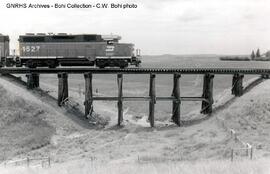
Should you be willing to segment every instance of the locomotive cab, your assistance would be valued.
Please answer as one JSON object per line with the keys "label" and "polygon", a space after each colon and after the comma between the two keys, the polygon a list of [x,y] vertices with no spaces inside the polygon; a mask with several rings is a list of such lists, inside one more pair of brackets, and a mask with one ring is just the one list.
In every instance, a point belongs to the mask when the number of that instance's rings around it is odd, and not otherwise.
{"label": "locomotive cab", "polygon": [[117,35],[102,35],[102,39],[107,42],[106,43],[100,51],[100,52],[96,58],[96,66],[101,68],[108,67],[116,67],[125,68],[129,66],[127,65],[134,65],[136,66],[140,64],[140,59],[139,61],[138,57],[134,56],[134,45],[129,43],[118,43],[121,38],[121,37]]}

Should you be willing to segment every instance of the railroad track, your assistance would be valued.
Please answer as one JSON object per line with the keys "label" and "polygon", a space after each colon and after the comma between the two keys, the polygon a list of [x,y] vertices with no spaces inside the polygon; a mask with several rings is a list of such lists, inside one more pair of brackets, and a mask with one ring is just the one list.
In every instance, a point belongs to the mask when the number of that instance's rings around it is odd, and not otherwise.
{"label": "railroad track", "polygon": [[5,74],[25,74],[29,73],[48,74],[64,73],[75,74],[80,74],[84,73],[89,72],[97,74],[114,74],[118,73],[129,74],[148,74],[152,73],[159,74],[171,74],[175,73],[186,74],[205,74],[209,73],[218,74],[234,74],[238,73],[245,74],[270,74],[270,68],[267,69],[263,68],[262,69],[258,68],[127,68],[123,69],[117,68],[106,68],[102,69],[98,68],[0,68],[0,73]]}

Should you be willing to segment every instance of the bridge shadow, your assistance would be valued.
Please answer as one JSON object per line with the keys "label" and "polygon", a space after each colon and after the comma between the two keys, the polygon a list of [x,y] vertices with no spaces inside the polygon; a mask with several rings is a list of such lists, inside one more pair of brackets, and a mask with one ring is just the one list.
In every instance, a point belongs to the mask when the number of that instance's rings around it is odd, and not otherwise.
{"label": "bridge shadow", "polygon": [[[249,84],[243,89],[243,95],[249,92],[250,91],[259,84],[263,82],[266,79],[264,79],[260,77]],[[219,106],[215,108],[214,107],[213,114],[215,114],[220,111],[228,108],[231,104],[235,102],[235,101],[238,97],[235,96],[233,97],[229,100],[224,103],[224,104]]]}
{"label": "bridge shadow", "polygon": [[[85,118],[84,114],[79,108],[70,106],[69,105],[65,105],[61,107],[58,107],[57,100],[57,99],[49,94],[48,91],[45,91],[39,88],[35,88],[37,89],[31,89],[31,93],[42,101],[54,108],[61,113],[71,120],[79,125],[84,128],[89,129],[101,129],[101,127],[97,125],[90,124],[88,119]],[[21,87],[25,89],[27,89],[27,83],[20,78],[22,77],[17,77],[10,74],[4,74],[1,76],[6,78],[5,79],[11,82],[15,83]]]}
{"label": "bridge shadow", "polygon": [[247,86],[244,88],[243,94],[247,93],[248,92],[254,88],[256,86],[261,83],[265,80],[267,79],[261,77],[255,80]]}

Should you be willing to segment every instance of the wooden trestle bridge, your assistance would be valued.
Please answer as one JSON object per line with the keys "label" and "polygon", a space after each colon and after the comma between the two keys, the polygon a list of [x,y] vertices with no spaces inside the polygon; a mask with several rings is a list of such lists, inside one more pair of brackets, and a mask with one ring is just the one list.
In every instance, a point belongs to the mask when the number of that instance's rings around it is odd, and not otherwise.
{"label": "wooden trestle bridge", "polygon": [[[241,96],[243,93],[243,79],[244,75],[261,75],[265,77],[268,77],[270,73],[270,69],[256,69],[234,68],[229,69],[227,68],[154,68],[128,68],[124,69],[112,68],[101,69],[95,68],[37,68],[32,69],[28,68],[0,68],[0,74],[26,74],[27,80],[27,85],[29,89],[33,89],[39,87],[39,74],[58,74],[58,105],[61,106],[68,98],[68,74],[84,74],[85,82],[85,116],[88,116],[91,112],[93,108],[93,100],[103,100],[118,101],[118,125],[121,125],[123,118],[123,101],[149,101],[149,121],[152,128],[155,124],[154,110],[155,112],[155,105],[157,101],[172,101],[172,120],[179,126],[181,126],[180,111],[180,106],[182,101],[201,101],[201,113],[206,114],[212,114],[213,94],[213,80],[215,75],[222,74],[232,75],[232,94],[236,96]],[[134,97],[128,96],[123,96],[123,74],[146,74],[150,75],[149,88],[149,96]],[[114,97],[99,97],[93,96],[93,91],[92,82],[93,74],[117,74],[118,96]],[[180,78],[182,74],[204,74],[202,96],[194,97],[184,97],[180,95]],[[156,74],[171,74],[173,78],[172,96],[162,97],[157,96],[155,86]]]}

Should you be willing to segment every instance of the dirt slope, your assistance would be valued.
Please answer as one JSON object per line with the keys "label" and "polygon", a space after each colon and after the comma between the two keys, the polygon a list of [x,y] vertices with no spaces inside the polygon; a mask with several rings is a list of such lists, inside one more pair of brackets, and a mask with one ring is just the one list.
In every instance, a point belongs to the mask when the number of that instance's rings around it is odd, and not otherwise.
{"label": "dirt slope", "polygon": [[39,99],[32,94],[23,87],[17,86],[10,82],[4,79],[0,78],[0,129],[0,160],[2,161],[21,156],[24,156],[31,151],[44,147],[51,143],[51,137],[57,133],[60,134],[68,134],[81,128],[76,124],[68,119],[60,112]]}
{"label": "dirt slope", "polygon": [[234,129],[239,135],[239,137],[254,146],[256,150],[256,157],[270,157],[270,102],[269,104],[270,96],[269,92],[270,88],[270,80],[266,80],[247,93],[243,96],[235,100],[235,102],[225,109],[217,113],[215,117],[222,118],[229,127]]}

